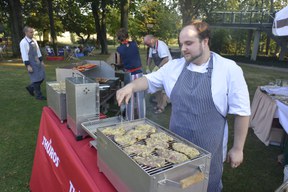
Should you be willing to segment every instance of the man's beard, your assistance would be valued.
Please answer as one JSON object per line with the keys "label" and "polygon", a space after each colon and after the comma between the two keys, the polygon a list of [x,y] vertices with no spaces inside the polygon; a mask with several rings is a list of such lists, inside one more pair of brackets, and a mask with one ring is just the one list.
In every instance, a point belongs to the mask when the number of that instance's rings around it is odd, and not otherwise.
{"label": "man's beard", "polygon": [[199,47],[200,53],[199,54],[195,56],[185,57],[185,54],[184,57],[187,63],[188,63],[192,62],[199,58],[203,55],[203,50],[201,46]]}

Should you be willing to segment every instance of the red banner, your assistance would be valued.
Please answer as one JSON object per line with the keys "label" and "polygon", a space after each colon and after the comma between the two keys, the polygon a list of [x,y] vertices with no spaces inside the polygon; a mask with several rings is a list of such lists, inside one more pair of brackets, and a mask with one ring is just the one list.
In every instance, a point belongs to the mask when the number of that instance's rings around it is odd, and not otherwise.
{"label": "red banner", "polygon": [[89,143],[93,138],[86,138],[77,142],[71,130],[68,129],[66,123],[62,124],[55,114],[48,107],[44,107],[42,114],[36,147],[30,183],[30,190],[33,192],[51,191],[80,192],[114,192],[116,190],[105,176],[99,172],[97,165],[97,153],[95,149],[90,147]]}

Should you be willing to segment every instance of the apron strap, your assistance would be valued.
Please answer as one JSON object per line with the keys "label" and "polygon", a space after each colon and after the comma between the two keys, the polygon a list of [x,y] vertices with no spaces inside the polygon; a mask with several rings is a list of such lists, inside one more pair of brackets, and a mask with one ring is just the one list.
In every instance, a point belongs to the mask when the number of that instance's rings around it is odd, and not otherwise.
{"label": "apron strap", "polygon": [[211,51],[210,58],[207,70],[208,72],[208,77],[211,79],[213,67],[213,55]]}

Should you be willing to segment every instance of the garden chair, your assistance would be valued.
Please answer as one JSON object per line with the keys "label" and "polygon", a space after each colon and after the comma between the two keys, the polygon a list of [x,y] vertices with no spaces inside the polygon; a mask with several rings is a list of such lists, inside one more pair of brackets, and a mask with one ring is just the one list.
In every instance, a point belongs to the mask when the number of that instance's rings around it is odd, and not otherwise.
{"label": "garden chair", "polygon": [[97,56],[96,48],[94,47],[92,47],[90,53],[89,51],[88,56]]}
{"label": "garden chair", "polygon": [[66,48],[66,54],[67,52],[66,56],[66,60],[68,61],[73,60],[79,60],[79,58],[77,58],[74,51],[72,51],[72,49],[68,46],[64,47]]}
{"label": "garden chair", "polygon": [[55,54],[53,48],[49,47],[50,46],[45,46],[46,54],[48,56],[55,56]]}
{"label": "garden chair", "polygon": [[63,56],[64,58],[65,52],[65,51],[63,47],[60,47],[58,50],[58,56]]}
{"label": "garden chair", "polygon": [[6,53],[6,47],[8,46],[4,45],[1,47],[0,48],[0,57],[3,58],[5,51]]}

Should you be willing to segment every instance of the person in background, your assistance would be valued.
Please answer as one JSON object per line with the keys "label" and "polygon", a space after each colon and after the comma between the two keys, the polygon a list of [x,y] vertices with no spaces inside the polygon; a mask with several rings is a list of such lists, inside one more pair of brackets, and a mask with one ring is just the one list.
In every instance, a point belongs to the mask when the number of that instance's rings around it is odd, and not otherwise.
{"label": "person in background", "polygon": [[27,90],[31,96],[36,96],[34,97],[38,100],[46,100],[46,97],[42,95],[41,89],[41,85],[45,78],[45,67],[41,53],[37,42],[33,37],[34,33],[34,29],[28,26],[25,26],[23,30],[24,34],[25,32],[25,37],[21,40],[20,44],[20,48],[22,60],[24,63],[30,77],[31,84],[26,87]]}
{"label": "person in background", "polygon": [[84,56],[90,55],[89,54],[92,50],[92,48],[91,47],[87,45],[87,46],[84,47],[83,52]]}
{"label": "person in background", "polygon": [[78,46],[74,48],[74,51],[75,55],[79,53],[81,53],[81,51],[79,47]]}
{"label": "person in background", "polygon": [[[144,37],[144,44],[148,46],[149,47],[149,51],[147,59],[147,70],[146,72],[150,73],[150,67],[153,59],[155,65],[157,69],[160,68],[165,65],[168,61],[173,59],[172,58],[169,49],[165,42],[164,42],[149,34]],[[162,113],[165,109],[166,105],[167,107],[168,98],[164,90],[161,90],[155,93],[156,102],[156,106],[154,108],[154,113],[159,114],[157,113]]]}
{"label": "person in background", "polygon": [[[143,76],[141,60],[137,43],[134,41],[130,41],[129,38],[127,30],[123,28],[121,28],[117,31],[116,35],[118,40],[120,44],[117,48],[116,57],[116,65],[122,65],[124,69],[125,75],[124,83],[127,84],[132,81]],[[126,110],[126,115],[128,119],[129,120],[133,120],[137,118],[144,118],[145,116],[145,108],[146,110],[145,101],[145,96],[143,91],[141,92],[137,92],[132,98],[131,96],[131,100],[128,104]],[[134,111],[135,107],[137,110],[137,117]]]}
{"label": "person in background", "polygon": [[[147,90],[152,93],[161,88],[164,88],[172,104],[172,109],[169,127],[171,131],[186,139],[211,153],[211,162],[209,174],[208,188],[207,192],[220,192],[222,189],[222,181],[223,163],[226,159],[232,168],[237,168],[243,161],[244,156],[243,151],[248,129],[250,112],[250,103],[247,85],[241,68],[232,60],[225,58],[214,52],[210,51],[209,43],[211,31],[208,24],[203,21],[197,20],[191,22],[182,29],[179,35],[181,50],[184,57],[170,61],[158,70],[134,81],[117,91],[116,96],[118,103],[127,102],[131,96],[133,92]],[[226,118],[227,114],[231,114],[235,115],[234,122],[234,141],[231,149],[227,154],[228,130],[228,126]]]}

